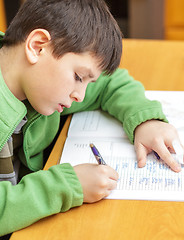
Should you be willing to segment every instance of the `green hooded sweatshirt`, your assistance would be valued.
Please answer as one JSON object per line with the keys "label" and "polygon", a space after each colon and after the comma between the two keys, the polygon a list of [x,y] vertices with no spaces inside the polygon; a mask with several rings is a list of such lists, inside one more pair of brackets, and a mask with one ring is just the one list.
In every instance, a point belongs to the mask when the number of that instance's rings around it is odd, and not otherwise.
{"label": "green hooded sweatshirt", "polygon": [[[21,163],[30,173],[24,176],[18,184],[14,186],[9,181],[4,181],[0,182],[0,194],[1,198],[0,211],[0,236],[4,235],[23,228],[32,224],[40,219],[53,214],[66,211],[75,206],[80,206],[83,202],[83,194],[81,185],[73,169],[70,164],[62,164],[54,166],[46,171],[42,170],[44,165],[43,152],[52,142],[59,128],[60,120],[64,115],[80,111],[101,109],[118,118],[122,125],[132,144],[134,139],[134,129],[141,123],[150,119],[157,119],[167,121],[162,111],[160,103],[156,101],[151,101],[145,98],[144,89],[142,85],[129,76],[127,70],[122,69],[118,69],[110,76],[101,75],[96,83],[90,83],[87,88],[84,101],[80,103],[74,102],[70,109],[65,109],[61,115],[57,111],[48,117],[40,114],[34,110],[28,101],[23,103],[16,98],[10,91],[4,81],[0,71],[0,151],[14,131],[16,127],[26,114],[28,121],[23,127],[23,144],[20,148],[18,153]],[[4,34],[0,34],[1,39]]]}

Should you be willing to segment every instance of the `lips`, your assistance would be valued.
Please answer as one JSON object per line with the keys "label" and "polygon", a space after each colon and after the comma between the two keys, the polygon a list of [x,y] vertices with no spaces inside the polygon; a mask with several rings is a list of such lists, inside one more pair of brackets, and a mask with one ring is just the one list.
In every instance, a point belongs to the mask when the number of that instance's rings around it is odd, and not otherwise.
{"label": "lips", "polygon": [[57,110],[59,113],[63,112],[63,108],[64,106],[60,104],[58,104],[58,106]]}
{"label": "lips", "polygon": [[60,113],[63,112],[63,108],[70,108],[72,106],[59,104],[58,105],[57,111]]}

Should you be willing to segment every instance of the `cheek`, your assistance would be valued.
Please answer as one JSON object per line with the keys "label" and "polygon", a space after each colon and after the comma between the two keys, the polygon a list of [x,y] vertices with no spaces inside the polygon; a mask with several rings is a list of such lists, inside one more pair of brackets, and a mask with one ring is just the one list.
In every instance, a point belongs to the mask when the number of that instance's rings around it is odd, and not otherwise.
{"label": "cheek", "polygon": [[61,102],[68,98],[70,95],[72,91],[72,89],[71,84],[67,82],[60,81],[56,83],[55,83],[50,86],[50,88],[48,88],[47,95],[48,96],[53,99],[51,100],[54,102]]}
{"label": "cheek", "polygon": [[66,94],[70,94],[73,90],[75,86],[74,82],[73,77],[65,75],[59,74],[61,75],[57,75],[54,79],[53,77],[53,84],[55,88],[56,93],[57,92],[60,92],[65,95]]}

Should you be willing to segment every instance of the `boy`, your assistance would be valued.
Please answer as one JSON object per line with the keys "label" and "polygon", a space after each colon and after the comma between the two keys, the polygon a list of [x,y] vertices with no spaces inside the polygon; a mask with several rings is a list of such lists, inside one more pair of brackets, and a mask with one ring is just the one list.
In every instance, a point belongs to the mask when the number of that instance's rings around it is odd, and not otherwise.
{"label": "boy", "polygon": [[51,167],[48,171],[42,171],[44,162],[43,152],[51,143],[57,133],[60,121],[60,116],[75,112],[100,108],[114,116],[122,122],[125,130],[131,142],[134,142],[140,168],[146,164],[146,155],[154,149],[166,163],[175,171],[181,171],[180,167],[171,157],[168,148],[172,149],[172,140],[178,138],[175,129],[167,123],[166,119],[162,112],[160,104],[155,101],[150,101],[145,98],[143,86],[131,78],[125,70],[116,69],[120,63],[122,41],[120,31],[103,0],[27,0],[14,19],[5,34],[1,34],[0,65],[1,69],[0,78],[0,174],[0,194],[1,198],[0,211],[0,236],[25,227],[42,218],[56,213],[66,211],[72,207],[79,206],[84,202],[95,202],[109,195],[110,191],[115,188],[118,177],[117,172],[108,166],[101,166],[94,164],[84,164],[72,167],[68,164],[63,164]]}

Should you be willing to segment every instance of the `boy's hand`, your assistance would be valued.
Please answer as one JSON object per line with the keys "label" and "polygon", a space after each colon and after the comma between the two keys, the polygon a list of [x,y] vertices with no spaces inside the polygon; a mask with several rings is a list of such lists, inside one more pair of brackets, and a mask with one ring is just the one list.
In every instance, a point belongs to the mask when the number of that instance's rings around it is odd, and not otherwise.
{"label": "boy's hand", "polygon": [[134,143],[138,161],[138,166],[143,168],[146,164],[146,160],[147,154],[154,150],[160,157],[173,171],[177,172],[181,171],[181,167],[179,163],[172,157],[171,153],[174,153],[174,149],[172,145],[172,140],[176,139],[180,142],[178,134],[175,128],[171,125],[167,123],[157,120],[149,120],[139,125],[135,130],[135,139]]}
{"label": "boy's hand", "polygon": [[117,187],[118,173],[112,168],[106,165],[88,164],[81,164],[73,167],[81,184],[83,189],[84,200],[83,201],[88,203],[92,203],[100,200],[105,197],[106,197],[110,194],[111,190],[115,189]]}

